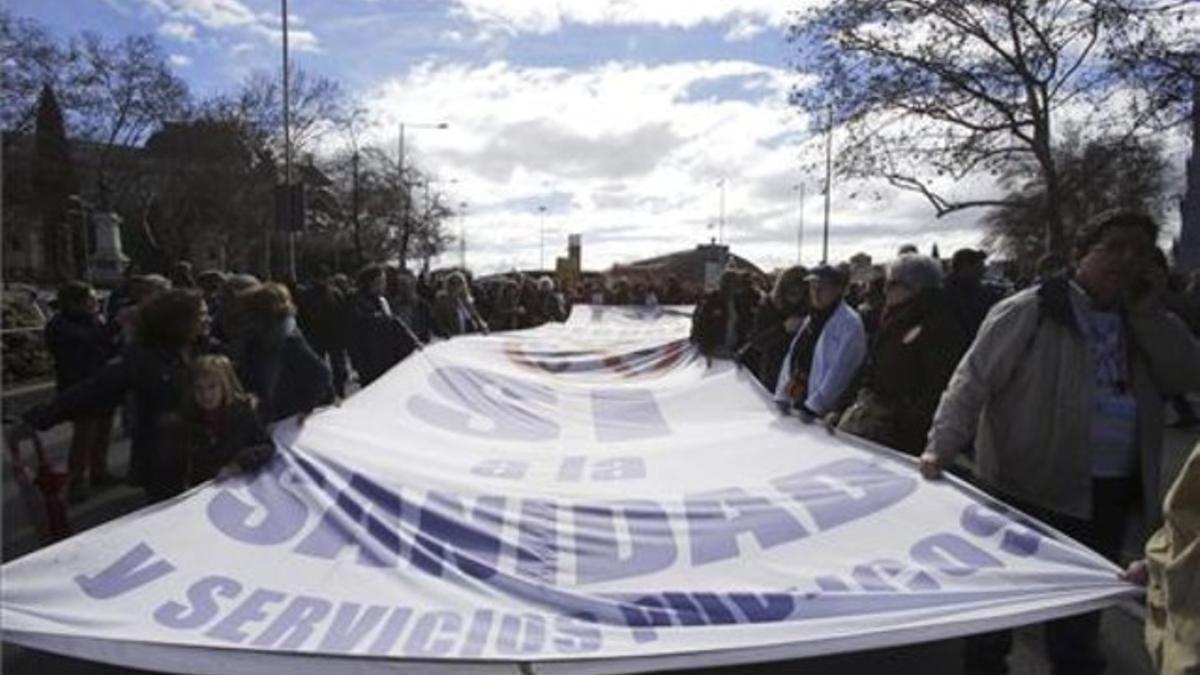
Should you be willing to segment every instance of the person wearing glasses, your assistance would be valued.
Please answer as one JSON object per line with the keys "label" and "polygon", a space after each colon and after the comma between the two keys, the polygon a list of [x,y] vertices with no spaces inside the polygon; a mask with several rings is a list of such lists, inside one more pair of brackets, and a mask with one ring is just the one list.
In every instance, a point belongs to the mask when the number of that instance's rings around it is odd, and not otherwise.
{"label": "person wearing glasses", "polygon": [[[977,478],[988,490],[1118,563],[1128,511],[1141,506],[1149,531],[1161,522],[1161,460],[1164,424],[1164,396],[1200,389],[1200,344],[1177,317],[1165,310],[1162,300],[1164,276],[1152,263],[1159,227],[1153,219],[1139,212],[1119,211],[1102,214],[1075,233],[1071,271],[1011,296],[991,309],[975,340],[956,369],[936,411],[921,465],[923,476],[935,479],[974,438]],[[1098,642],[1099,612],[1049,622],[1045,632],[1046,651],[1056,673],[1102,673],[1105,664]],[[1013,642],[1009,631],[968,638],[966,650],[967,673],[1006,673],[1006,658]]]}

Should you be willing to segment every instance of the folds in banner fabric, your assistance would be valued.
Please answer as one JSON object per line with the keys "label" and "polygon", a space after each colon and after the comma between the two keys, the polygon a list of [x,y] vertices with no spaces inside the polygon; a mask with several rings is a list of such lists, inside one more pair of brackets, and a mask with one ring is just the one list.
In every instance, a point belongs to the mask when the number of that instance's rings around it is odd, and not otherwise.
{"label": "folds in banner fabric", "polygon": [[924,482],[910,459],[781,415],[748,374],[725,362],[708,366],[687,343],[688,311],[580,306],[566,323],[510,334],[460,338],[426,347],[341,405],[278,428],[276,459],[258,474],[215,482],[4,565],[0,621],[9,641],[87,658],[158,670],[193,673],[391,672],[404,660],[407,672],[619,672],[788,658],[938,639],[1095,609],[1133,591],[1101,557],[956,481]]}

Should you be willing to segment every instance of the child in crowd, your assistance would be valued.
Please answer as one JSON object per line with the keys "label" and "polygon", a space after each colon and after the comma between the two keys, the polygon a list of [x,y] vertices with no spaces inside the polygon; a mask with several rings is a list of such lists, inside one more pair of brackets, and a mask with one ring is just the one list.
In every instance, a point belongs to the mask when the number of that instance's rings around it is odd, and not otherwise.
{"label": "child in crowd", "polygon": [[184,410],[177,456],[184,465],[179,467],[179,492],[215,477],[226,468],[232,471],[253,471],[268,462],[273,454],[274,448],[256,411],[254,397],[244,392],[231,361],[223,355],[205,355],[195,358],[192,367],[192,397]]}

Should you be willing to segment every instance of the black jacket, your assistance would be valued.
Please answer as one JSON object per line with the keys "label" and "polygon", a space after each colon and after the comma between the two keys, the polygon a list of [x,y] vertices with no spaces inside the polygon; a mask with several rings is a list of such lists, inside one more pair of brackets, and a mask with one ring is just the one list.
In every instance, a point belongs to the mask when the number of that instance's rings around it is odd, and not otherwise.
{"label": "black jacket", "polygon": [[56,314],[45,326],[46,345],[54,359],[57,390],[61,393],[74,385],[87,379],[101,368],[116,352],[115,333],[94,314],[64,311]]}
{"label": "black jacket", "polygon": [[351,363],[364,386],[378,378],[415,349],[416,345],[411,337],[395,319],[386,312],[379,296],[360,292],[355,295],[352,302],[351,332],[347,347]]}
{"label": "black jacket", "polygon": [[50,403],[36,406],[25,413],[24,420],[36,429],[43,430],[81,415],[99,412],[116,407],[128,391],[135,396],[136,413],[131,436],[131,482],[144,485],[153,501],[163,481],[162,463],[155,458],[162,449],[161,434],[164,422],[173,415],[177,415],[191,393],[189,365],[181,352],[134,343],[92,376],[61,393]]}
{"label": "black jacket", "polygon": [[790,316],[804,317],[807,313],[807,308],[799,306],[784,310],[777,306],[771,296],[767,295],[760,302],[755,312],[753,330],[748,343],[749,349],[745,361],[752,369],[755,375],[768,391],[774,391],[781,367],[795,334],[787,332],[784,325]]}
{"label": "black jacket", "polygon": [[314,284],[306,289],[300,296],[300,320],[305,336],[313,348],[320,352],[337,351],[345,347],[349,311],[346,300],[342,293],[331,285]]}
{"label": "black jacket", "polygon": [[721,355],[730,356],[743,346],[750,335],[754,316],[755,304],[744,294],[735,294],[733,306],[736,312],[736,318],[734,326],[734,344],[726,344],[726,329],[729,312],[729,304],[719,291],[707,293],[694,311],[691,338],[706,356]]}
{"label": "black jacket", "polygon": [[332,376],[326,363],[313,351],[293,319],[289,317],[272,326],[260,330],[247,338],[239,367],[244,386],[259,398],[259,413],[262,419],[269,423],[300,413],[307,413],[319,406],[331,403],[334,398]]}
{"label": "black jacket", "polygon": [[[269,458],[274,448],[256,411],[249,402],[241,401],[230,404],[225,410],[222,427],[217,435],[213,435],[197,421],[191,419],[187,426],[187,450],[189,462],[188,485],[195,485],[214,478],[222,468],[234,462],[241,464],[251,457],[261,461]],[[249,469],[253,466],[242,466]]]}

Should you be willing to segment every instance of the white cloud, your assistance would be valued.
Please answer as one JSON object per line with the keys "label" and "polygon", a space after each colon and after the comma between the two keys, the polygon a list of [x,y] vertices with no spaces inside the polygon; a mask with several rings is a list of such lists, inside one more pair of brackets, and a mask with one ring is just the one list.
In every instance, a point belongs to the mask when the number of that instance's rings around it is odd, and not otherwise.
{"label": "white cloud", "polygon": [[[277,44],[281,41],[280,28],[280,17],[279,13],[263,12],[256,13],[241,0],[140,0],[143,4],[170,19],[164,26],[171,24],[198,24],[213,31],[244,31]],[[299,51],[320,51],[319,42],[315,34],[308,30],[294,29],[289,31],[289,45]],[[289,10],[289,27],[304,25],[303,17]]]}
{"label": "white cloud", "polygon": [[167,58],[170,64],[176,67],[186,67],[191,65],[194,61],[189,57],[182,54],[172,54]]}
{"label": "white cloud", "polygon": [[166,22],[160,26],[158,32],[164,36],[182,42],[193,42],[195,38],[196,29],[194,25],[187,23],[172,20]]}
{"label": "white cloud", "polygon": [[650,25],[691,28],[703,23],[719,23],[732,20],[742,20],[774,26],[785,26],[789,12],[822,0],[803,0],[788,3],[777,0],[744,0],[734,3],[723,0],[690,0],[686,3],[661,1],[653,2],[636,2],[629,0],[562,0],[552,3],[535,0],[457,0],[456,12],[477,23],[503,25],[516,32],[549,33],[557,30],[567,23],[591,25]]}
{"label": "white cloud", "polygon": [[216,29],[250,25],[258,22],[255,14],[239,0],[142,0],[147,4],[168,15],[187,18],[197,22],[209,28]]}
{"label": "white cloud", "polygon": [[724,39],[728,42],[742,42],[751,40],[766,31],[770,26],[765,22],[758,22],[743,18],[736,21],[726,34]]}
{"label": "white cloud", "polygon": [[[408,160],[458,184],[445,188],[453,204],[464,199],[472,204],[465,220],[470,266],[487,271],[537,264],[540,254],[538,204],[546,204],[547,261],[560,254],[568,233],[583,233],[585,266],[594,269],[685,248],[717,236],[720,176],[727,177],[724,238],[740,253],[768,268],[795,262],[799,195],[791,187],[802,178],[797,157],[821,140],[809,138],[803,119],[786,104],[786,92],[796,77],[786,69],[739,61],[708,61],[649,66],[614,62],[579,72],[560,68],[523,68],[499,61],[481,67],[425,63],[366,96],[376,124],[368,137],[394,153],[398,123],[405,121]],[[833,257],[844,258],[864,248],[882,258],[910,239],[926,250],[936,239],[944,250],[978,241],[966,220],[935,222],[919,198],[880,188],[836,186],[832,208]],[[806,176],[806,263],[820,255],[821,175]],[[418,125],[446,121],[449,128],[435,131]],[[457,262],[457,248],[444,261]],[[693,96],[699,86],[711,95]]]}

